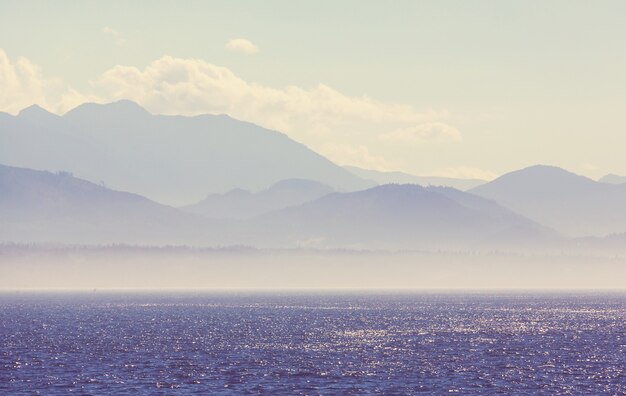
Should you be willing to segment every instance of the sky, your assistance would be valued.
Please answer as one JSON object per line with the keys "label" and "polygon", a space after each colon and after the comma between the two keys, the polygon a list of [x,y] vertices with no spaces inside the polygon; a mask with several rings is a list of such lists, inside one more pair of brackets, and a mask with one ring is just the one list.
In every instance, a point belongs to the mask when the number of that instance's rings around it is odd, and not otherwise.
{"label": "sky", "polygon": [[0,110],[14,114],[34,103],[60,114],[84,102],[108,102],[120,99],[132,99],[154,114],[224,114],[284,132],[339,164],[382,170],[402,170],[413,174],[491,179],[506,172],[535,164],[555,165],[594,178],[610,173],[626,174],[626,1],[391,1],[184,1],[0,1]]}

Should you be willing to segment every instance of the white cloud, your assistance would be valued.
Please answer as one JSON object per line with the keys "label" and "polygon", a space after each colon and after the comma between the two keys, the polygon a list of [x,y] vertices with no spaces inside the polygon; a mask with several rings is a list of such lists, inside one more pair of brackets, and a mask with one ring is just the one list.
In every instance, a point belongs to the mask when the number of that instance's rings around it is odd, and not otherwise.
{"label": "white cloud", "polygon": [[103,91],[104,96],[111,99],[129,99],[138,102],[154,113],[191,115],[205,113],[226,113],[237,118],[257,123],[267,127],[299,135],[329,135],[335,137],[347,134],[353,136],[372,132],[376,135],[382,130],[389,129],[389,125],[398,127],[434,121],[445,116],[445,112],[428,111],[423,113],[417,112],[407,105],[386,104],[364,96],[347,96],[323,84],[309,89],[293,86],[278,89],[245,81],[234,74],[231,70],[196,59],[183,59],[166,56],[152,62],[143,70],[134,67],[118,65],[107,71],[93,84]]}
{"label": "white cloud", "polygon": [[472,179],[477,179],[490,181],[498,177],[496,173],[486,170],[474,167],[464,166],[458,166],[456,167],[450,167],[439,169],[429,174],[430,176],[447,177],[451,178]]}
{"label": "white cloud", "polygon": [[61,79],[45,78],[39,67],[26,58],[22,57],[13,62],[1,48],[0,51],[0,110],[14,114],[26,107],[35,104],[54,112],[62,112],[95,97],[81,94],[64,85]]}
{"label": "white cloud", "polygon": [[394,130],[394,131],[381,135],[381,140],[406,143],[422,143],[428,141],[442,142],[455,141],[461,141],[462,137],[459,131],[455,128],[442,122],[429,122]]}
{"label": "white cloud", "polygon": [[123,34],[115,29],[114,29],[110,27],[104,27],[102,30],[103,33],[113,38],[118,45],[125,45],[127,41]]}
{"label": "white cloud", "polygon": [[397,168],[397,166],[388,162],[385,158],[371,154],[369,150],[366,146],[349,146],[328,144],[324,146],[323,150],[327,158],[339,165],[350,165],[372,170],[387,171]]}
{"label": "white cloud", "polygon": [[88,92],[78,92],[56,80],[45,79],[39,69],[25,58],[13,63],[0,51],[0,110],[15,112],[35,102],[59,114],[85,101],[106,102],[122,99],[133,100],[155,114],[171,114],[194,115],[208,113],[225,113],[233,117],[287,133],[291,137],[339,163],[382,169],[398,168],[389,164],[389,159],[407,164],[408,158],[398,158],[392,145],[386,145],[387,151],[381,148],[381,131],[403,131],[411,138],[440,141],[460,139],[460,135],[456,129],[442,122],[448,118],[447,112],[430,110],[420,112],[407,105],[385,103],[366,96],[348,96],[326,85],[320,84],[311,88],[292,86],[276,88],[245,81],[230,70],[198,59],[183,59],[166,56],[149,63],[143,70],[132,66],[116,65],[91,82],[92,89]]}
{"label": "white cloud", "polygon": [[253,55],[259,51],[258,47],[254,45],[251,41],[243,38],[233,39],[229,40],[226,44],[226,48],[231,51],[236,52],[242,53],[248,55]]}

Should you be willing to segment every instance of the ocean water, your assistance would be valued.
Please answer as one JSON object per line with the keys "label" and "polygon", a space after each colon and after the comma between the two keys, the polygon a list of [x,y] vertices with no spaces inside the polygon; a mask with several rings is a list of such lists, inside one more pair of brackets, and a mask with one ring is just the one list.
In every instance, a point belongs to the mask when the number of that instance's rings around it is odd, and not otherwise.
{"label": "ocean water", "polygon": [[542,293],[490,294],[358,294],[284,294],[274,293],[224,294],[178,293],[164,294],[95,292],[91,293],[0,293],[0,394],[199,394],[586,394],[626,394],[626,294],[558,294]]}

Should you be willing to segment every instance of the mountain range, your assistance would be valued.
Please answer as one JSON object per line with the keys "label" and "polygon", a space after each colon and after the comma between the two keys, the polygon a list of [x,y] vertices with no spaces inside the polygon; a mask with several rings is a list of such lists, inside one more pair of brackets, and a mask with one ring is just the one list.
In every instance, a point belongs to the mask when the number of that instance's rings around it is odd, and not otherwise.
{"label": "mountain range", "polygon": [[251,220],[249,228],[258,231],[252,233],[262,245],[318,247],[381,248],[400,249],[480,249],[486,246],[495,247],[512,242],[523,245],[555,237],[554,232],[536,223],[516,214],[494,202],[457,190],[445,187],[423,187],[412,184],[389,184],[355,192],[329,194],[317,200],[264,215]]}
{"label": "mountain range", "polygon": [[223,194],[211,194],[197,204],[180,207],[181,210],[191,213],[199,214],[209,218],[221,218],[242,219],[254,217],[262,214],[292,206],[296,206],[319,198],[335,191],[330,187],[315,181],[299,179],[287,179],[274,184],[267,189],[255,193],[241,189],[235,189]]}
{"label": "mountain range", "polygon": [[599,182],[567,171],[558,167],[537,165],[506,174],[486,184],[473,188],[469,192],[495,201],[517,213],[572,237],[593,236],[602,236],[614,233],[620,233],[626,231],[626,184],[617,185]]}
{"label": "mountain range", "polygon": [[[218,246],[242,244],[260,247],[334,247],[414,249],[468,248],[495,247],[504,242],[524,243],[554,236],[551,231],[488,200],[450,188],[409,185],[384,185],[356,192],[334,192],[308,202],[276,210],[245,220],[217,220],[191,214],[160,204],[138,195],[109,189],[64,173],[59,174],[0,165],[0,240],[15,242],[174,244],[186,244],[200,246]],[[258,196],[296,184],[311,186],[310,182],[288,181],[272,188]]]}
{"label": "mountain range", "polygon": [[207,246],[246,244],[258,246],[387,247],[402,249],[427,249],[522,243],[553,239],[557,233],[572,238],[599,237],[626,232],[626,185],[615,175],[596,181],[553,166],[538,165],[508,173],[492,181],[421,177],[399,172],[381,172],[352,167],[342,168],[281,133],[221,115],[204,115],[193,117],[153,115],[131,101],[122,101],[104,105],[84,104],[59,117],[34,105],[14,116],[0,112],[0,172],[0,241],[33,242],[188,244]]}
{"label": "mountain range", "polygon": [[115,191],[75,177],[68,173],[53,173],[0,165],[0,240],[4,241],[28,243],[81,243],[98,244],[119,243],[142,244],[168,244],[201,242],[211,242],[207,232],[218,227],[206,219],[181,212],[175,208],[156,203],[137,194]]}
{"label": "mountain range", "polygon": [[81,178],[119,190],[132,191],[162,203],[173,205],[186,205],[197,202],[212,193],[221,193],[237,188],[258,191],[284,179],[296,178],[314,180],[341,191],[357,190],[375,185],[356,176],[282,133],[270,130],[223,115],[178,116],[152,115],[135,103],[125,100],[108,104],[85,103],[59,117],[37,106],[31,106],[15,116],[4,113],[0,115],[0,164],[53,171],[68,171]]}

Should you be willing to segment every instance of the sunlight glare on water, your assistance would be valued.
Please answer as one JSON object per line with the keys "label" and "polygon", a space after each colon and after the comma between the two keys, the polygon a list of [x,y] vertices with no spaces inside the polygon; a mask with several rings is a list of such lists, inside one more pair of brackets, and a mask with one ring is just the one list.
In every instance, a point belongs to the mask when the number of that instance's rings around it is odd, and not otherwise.
{"label": "sunlight glare on water", "polygon": [[50,394],[120,392],[149,395],[161,388],[175,388],[182,393],[279,392],[298,394],[367,393],[494,393],[619,394],[626,392],[626,298],[625,294],[331,294],[110,294],[102,293],[47,294],[0,294],[0,393]]}

